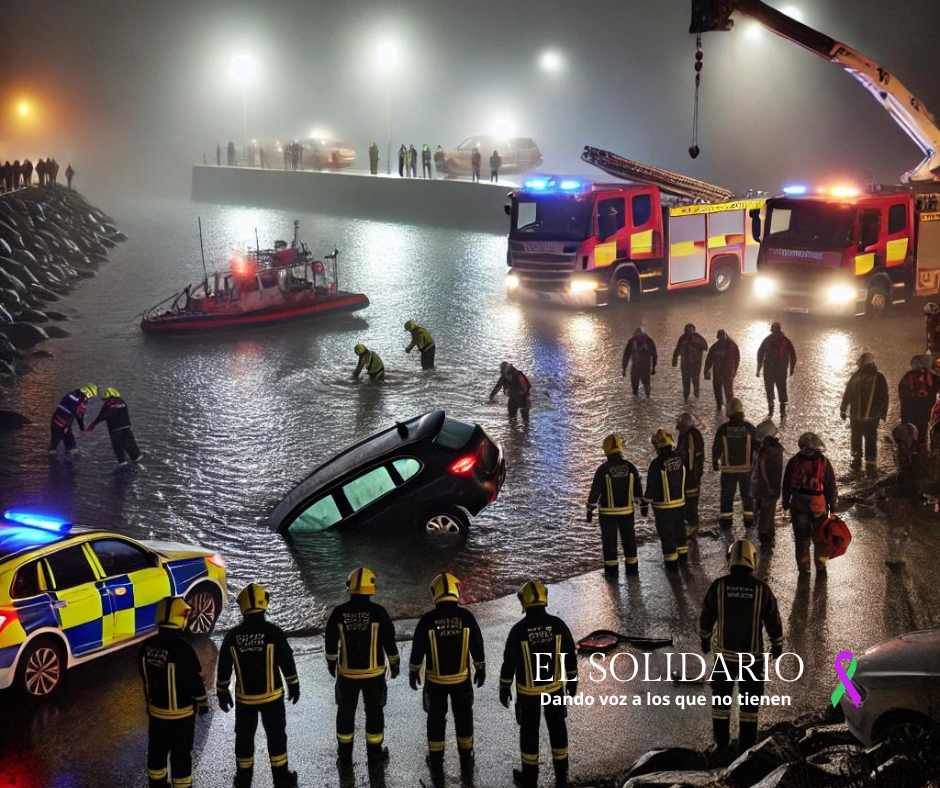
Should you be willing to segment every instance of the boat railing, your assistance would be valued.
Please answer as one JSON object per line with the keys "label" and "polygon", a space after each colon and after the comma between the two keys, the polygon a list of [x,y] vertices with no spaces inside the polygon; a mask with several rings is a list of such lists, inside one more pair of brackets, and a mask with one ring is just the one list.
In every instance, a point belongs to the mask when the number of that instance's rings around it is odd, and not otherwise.
{"label": "boat railing", "polygon": [[158,303],[143,313],[143,320],[151,320],[171,312],[172,309],[182,295],[182,291],[180,291]]}

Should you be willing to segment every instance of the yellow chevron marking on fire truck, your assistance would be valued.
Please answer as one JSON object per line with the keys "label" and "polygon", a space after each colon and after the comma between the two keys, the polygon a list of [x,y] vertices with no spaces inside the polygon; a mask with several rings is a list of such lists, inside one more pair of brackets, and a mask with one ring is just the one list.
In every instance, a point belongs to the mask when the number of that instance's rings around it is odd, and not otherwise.
{"label": "yellow chevron marking on fire truck", "polygon": [[863,275],[869,273],[874,268],[875,260],[874,252],[862,255],[856,255],[854,259],[855,265],[855,275]]}
{"label": "yellow chevron marking on fire truck", "polygon": [[652,252],[653,242],[653,229],[649,229],[638,233],[631,234],[631,255],[644,254],[648,254]]}
{"label": "yellow chevron marking on fire truck", "polygon": [[757,199],[753,200],[742,200],[719,204],[698,204],[674,207],[670,209],[670,216],[683,216],[716,213],[727,211],[760,209],[764,207],[765,203],[765,199]]}
{"label": "yellow chevron marking on fire truck", "polygon": [[893,240],[887,242],[886,249],[886,259],[888,264],[903,262],[907,255],[909,240],[908,238],[902,238]]}
{"label": "yellow chevron marking on fire truck", "polygon": [[686,241],[682,242],[676,242],[672,243],[670,248],[672,257],[681,257],[697,255],[702,253],[702,248],[694,241]]}
{"label": "yellow chevron marking on fire truck", "polygon": [[617,255],[616,242],[611,242],[597,245],[594,250],[594,262],[595,268],[600,268],[610,266],[616,259]]}

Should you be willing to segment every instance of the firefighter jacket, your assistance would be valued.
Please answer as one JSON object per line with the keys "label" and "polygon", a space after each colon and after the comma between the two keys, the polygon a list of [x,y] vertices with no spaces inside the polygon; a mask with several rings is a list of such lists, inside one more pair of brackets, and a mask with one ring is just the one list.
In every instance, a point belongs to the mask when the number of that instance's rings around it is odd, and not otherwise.
{"label": "firefighter jacket", "polygon": [[757,369],[759,373],[763,366],[765,376],[775,376],[779,374],[792,374],[797,362],[796,352],[791,340],[781,332],[768,334],[759,347],[757,355]]}
{"label": "firefighter jacket", "polygon": [[925,315],[926,340],[928,349],[932,353],[940,353],[940,315]]}
{"label": "firefighter jacket", "polygon": [[416,326],[411,332],[412,341],[405,350],[409,353],[413,348],[417,347],[419,351],[423,352],[434,346],[434,341],[430,332],[422,326]]}
{"label": "firefighter jacket", "polygon": [[659,452],[650,465],[647,474],[645,500],[652,505],[653,509],[671,509],[685,507],[685,489],[687,482],[687,473],[681,456],[674,448],[668,448]]}
{"label": "firefighter jacket", "polygon": [[219,653],[217,673],[217,688],[219,693],[227,692],[233,670],[235,675],[235,698],[238,703],[249,705],[258,705],[282,698],[284,693],[284,684],[298,684],[299,680],[291,648],[284,633],[279,627],[265,619],[263,613],[254,613],[245,616],[243,623],[230,630],[223,640]]}
{"label": "firefighter jacket", "polygon": [[700,482],[704,472],[704,466],[705,448],[703,435],[698,428],[691,426],[687,431],[678,435],[677,440],[677,449],[682,459],[683,464],[686,469],[686,494],[695,497],[699,492]]}
{"label": "firefighter jacket", "polygon": [[708,343],[699,333],[695,332],[688,334],[684,332],[678,339],[673,355],[672,362],[674,367],[681,358],[683,368],[693,367],[698,369],[702,363],[704,355],[708,349]]}
{"label": "firefighter jacket", "polygon": [[632,336],[625,347],[622,359],[622,369],[625,371],[632,360],[636,372],[655,371],[658,360],[657,348],[654,342],[648,335]]}
{"label": "firefighter jacket", "polygon": [[455,602],[442,602],[421,617],[415,630],[409,667],[412,674],[420,671],[422,663],[426,663],[425,677],[427,682],[439,685],[453,685],[462,684],[470,680],[470,660],[472,659],[475,671],[485,668],[484,645],[481,630],[472,612]]}
{"label": "firefighter jacket", "polygon": [[53,424],[63,430],[68,430],[71,426],[73,421],[77,421],[80,430],[84,431],[84,416],[87,404],[87,397],[77,390],[68,393],[60,401],[53,416]]}
{"label": "firefighter jacket", "polygon": [[371,376],[375,376],[384,371],[384,364],[379,355],[374,351],[368,350],[358,358],[359,360],[354,374],[357,376],[364,370]]}
{"label": "firefighter jacket", "polygon": [[738,654],[751,654],[756,657],[764,652],[764,640],[763,633],[765,629],[773,653],[779,654],[783,645],[783,628],[776,598],[768,585],[755,577],[749,570],[743,567],[732,567],[731,573],[714,581],[705,595],[700,620],[700,638],[704,641],[711,640],[716,653],[726,658],[739,659]]}
{"label": "firefighter jacket", "polygon": [[156,634],[144,641],[139,650],[139,661],[148,713],[151,717],[163,720],[180,720],[192,717],[197,707],[208,709],[208,701],[198,657],[190,644],[183,639],[178,631],[161,629]]}
{"label": "firefighter jacket", "polygon": [[510,400],[517,401],[521,401],[530,396],[531,390],[531,385],[529,380],[526,375],[511,365],[506,375],[501,376],[490,395],[490,398],[494,397],[501,389],[508,394]]}
{"label": "firefighter jacket", "polygon": [[[900,416],[901,422],[914,424],[920,430],[924,430],[928,421],[939,388],[937,378],[929,369],[912,369],[905,373],[898,384],[898,394],[900,405]],[[926,440],[926,435],[918,435],[921,441]]]}
{"label": "firefighter jacket", "polygon": [[104,400],[100,411],[95,419],[89,427],[93,427],[106,420],[109,432],[114,432],[130,428],[131,426],[127,404],[121,397],[114,397]]}
{"label": "firefighter jacket", "polygon": [[830,511],[834,509],[837,501],[837,491],[834,470],[829,460],[820,452],[816,451],[811,454],[798,453],[789,460],[782,479],[782,505],[785,510],[789,507],[793,495],[824,496]]}
{"label": "firefighter jacket", "polygon": [[751,494],[754,498],[777,499],[781,494],[782,477],[784,468],[783,455],[783,448],[779,440],[775,437],[768,437],[763,441],[758,449],[753,468]]}
{"label": "firefighter jacket", "polygon": [[397,664],[400,659],[396,642],[394,626],[386,610],[363,595],[353,595],[350,600],[334,609],[328,620],[325,635],[325,656],[329,662],[338,662],[338,676],[353,679],[365,679],[385,676],[387,659],[388,664]]}
{"label": "firefighter jacket", "polygon": [[717,430],[712,449],[712,457],[713,465],[723,473],[750,473],[752,466],[752,455],[756,448],[756,428],[750,423],[744,420],[743,414],[734,414]]}
{"label": "firefighter jacket", "polygon": [[729,338],[718,341],[709,348],[706,358],[704,370],[706,375],[713,374],[718,380],[733,379],[736,375],[740,362],[740,352],[736,343]]}
{"label": "firefighter jacket", "polygon": [[614,455],[596,469],[588,500],[588,504],[598,504],[600,515],[630,515],[634,513],[635,502],[642,502],[643,492],[639,472],[633,464],[621,456]]}
{"label": "firefighter jacket", "polygon": [[577,657],[574,640],[568,626],[558,617],[548,614],[543,606],[529,608],[522,619],[512,627],[506,642],[500,674],[500,686],[509,686],[515,681],[518,696],[538,696],[542,693],[557,693],[563,691],[565,681],[577,681]]}
{"label": "firefighter jacket", "polygon": [[846,386],[841,405],[841,413],[847,413],[852,421],[860,421],[883,420],[887,417],[888,399],[888,389],[886,380],[883,374],[878,371],[874,364],[869,364],[857,370],[851,377]]}

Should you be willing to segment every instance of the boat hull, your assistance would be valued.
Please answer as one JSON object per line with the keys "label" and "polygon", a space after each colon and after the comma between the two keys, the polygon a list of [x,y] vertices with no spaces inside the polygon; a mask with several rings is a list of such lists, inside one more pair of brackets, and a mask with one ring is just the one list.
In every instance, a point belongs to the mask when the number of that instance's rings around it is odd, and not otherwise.
{"label": "boat hull", "polygon": [[364,294],[346,293],[333,296],[321,297],[312,302],[295,304],[287,304],[246,313],[188,314],[161,317],[141,320],[141,330],[149,334],[187,334],[206,333],[268,326],[361,310],[369,306],[369,300]]}

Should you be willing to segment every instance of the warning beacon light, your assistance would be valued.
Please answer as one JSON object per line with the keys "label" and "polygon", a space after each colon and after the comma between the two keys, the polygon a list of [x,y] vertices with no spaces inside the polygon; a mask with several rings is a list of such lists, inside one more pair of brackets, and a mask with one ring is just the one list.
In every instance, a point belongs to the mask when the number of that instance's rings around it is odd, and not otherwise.
{"label": "warning beacon light", "polygon": [[537,177],[524,180],[523,187],[525,191],[534,192],[554,193],[558,192],[569,193],[579,192],[589,187],[589,182],[574,178],[558,178],[553,177]]}
{"label": "warning beacon light", "polygon": [[783,187],[784,194],[791,196],[805,195],[808,191],[808,187],[803,184],[793,183],[795,184],[789,184]]}
{"label": "warning beacon light", "polygon": [[72,523],[66,520],[60,518],[28,512],[11,510],[7,510],[3,512],[3,520],[8,522],[33,528],[62,533],[67,532],[71,527]]}

